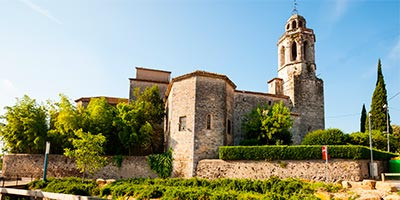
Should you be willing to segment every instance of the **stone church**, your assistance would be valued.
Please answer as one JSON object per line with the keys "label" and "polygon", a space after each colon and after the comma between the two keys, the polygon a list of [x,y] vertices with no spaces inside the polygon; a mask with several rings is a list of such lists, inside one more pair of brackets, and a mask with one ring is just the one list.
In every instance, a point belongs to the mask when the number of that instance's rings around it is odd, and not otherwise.
{"label": "stone church", "polygon": [[278,60],[278,76],[268,81],[269,89],[268,93],[260,92],[236,90],[236,84],[225,75],[202,71],[196,71],[170,79],[171,72],[137,67],[136,72],[136,78],[130,78],[130,99],[134,98],[132,93],[133,89],[138,87],[142,90],[148,86],[158,85],[161,96],[165,99],[166,116],[164,121],[165,139],[167,147],[173,148],[173,176],[194,177],[198,161],[210,158],[218,158],[218,146],[229,145],[236,145],[244,138],[241,126],[244,115],[260,104],[271,104],[281,101],[290,108],[294,122],[291,131],[293,135],[293,142],[298,145],[307,132],[319,129],[324,129],[324,106],[323,81],[316,77],[315,50],[314,46],[316,40],[313,30],[307,27],[305,18],[295,13],[288,20],[285,26],[285,31],[277,42]]}

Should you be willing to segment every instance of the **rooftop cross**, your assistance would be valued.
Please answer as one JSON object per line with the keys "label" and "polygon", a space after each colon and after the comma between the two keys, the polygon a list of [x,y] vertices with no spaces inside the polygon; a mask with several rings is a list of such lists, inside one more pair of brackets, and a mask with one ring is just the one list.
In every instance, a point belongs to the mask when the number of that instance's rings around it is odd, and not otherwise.
{"label": "rooftop cross", "polygon": [[297,4],[296,0],[294,0],[293,11],[292,10],[292,15],[297,14],[298,14],[297,5]]}

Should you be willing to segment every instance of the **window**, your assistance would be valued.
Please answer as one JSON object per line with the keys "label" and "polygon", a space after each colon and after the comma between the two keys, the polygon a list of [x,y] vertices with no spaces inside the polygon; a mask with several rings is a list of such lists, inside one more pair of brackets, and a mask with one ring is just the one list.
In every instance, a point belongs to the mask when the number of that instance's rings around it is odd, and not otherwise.
{"label": "window", "polygon": [[211,115],[209,115],[211,114],[207,115],[206,120],[206,127],[207,129],[211,129]]}
{"label": "window", "polygon": [[299,21],[299,27],[303,27],[303,22],[301,21]]}
{"label": "window", "polygon": [[186,116],[181,116],[183,117],[179,117],[179,131],[183,131],[186,130]]}
{"label": "window", "polygon": [[271,105],[273,103],[270,101],[268,101],[268,105]]}
{"label": "window", "polygon": [[285,48],[283,45],[280,50],[280,66],[283,66],[285,63]]}
{"label": "window", "polygon": [[291,48],[291,55],[292,61],[295,61],[297,57],[297,46],[296,42],[293,42]]}
{"label": "window", "polygon": [[286,29],[289,30],[290,26],[290,24],[287,24],[287,25]]}
{"label": "window", "polygon": [[227,122],[227,133],[230,134],[231,134],[231,122],[229,119]]}
{"label": "window", "polygon": [[296,27],[296,21],[293,21],[292,24],[292,28],[295,29]]}
{"label": "window", "polygon": [[305,41],[303,47],[304,56],[304,60],[308,61],[306,60],[308,60],[307,58],[308,54],[307,56],[307,51],[308,47],[307,49],[308,44],[307,41]]}

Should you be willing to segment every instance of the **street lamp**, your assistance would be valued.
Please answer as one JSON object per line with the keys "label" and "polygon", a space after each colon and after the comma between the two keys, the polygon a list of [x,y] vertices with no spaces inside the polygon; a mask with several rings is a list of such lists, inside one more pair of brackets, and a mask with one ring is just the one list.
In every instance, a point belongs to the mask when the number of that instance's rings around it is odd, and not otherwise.
{"label": "street lamp", "polygon": [[388,108],[387,104],[384,104],[383,108],[386,110],[386,115],[387,121],[386,119],[387,123],[387,131],[386,129],[387,135],[387,151],[390,152],[390,148],[389,135],[389,127],[388,112]]}

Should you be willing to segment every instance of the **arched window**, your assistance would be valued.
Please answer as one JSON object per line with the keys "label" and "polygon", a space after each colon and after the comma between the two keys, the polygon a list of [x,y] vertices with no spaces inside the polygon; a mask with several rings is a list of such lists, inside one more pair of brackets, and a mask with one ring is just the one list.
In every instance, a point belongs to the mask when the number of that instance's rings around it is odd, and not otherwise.
{"label": "arched window", "polygon": [[296,27],[296,21],[293,21],[292,24],[292,28],[295,29]]}
{"label": "arched window", "polygon": [[209,113],[206,118],[206,127],[209,131],[211,128],[211,116]]}
{"label": "arched window", "polygon": [[283,66],[285,63],[285,48],[283,45],[280,50],[280,66]]}
{"label": "arched window", "polygon": [[293,42],[291,48],[291,57],[292,61],[295,61],[297,57],[297,46],[296,42]]}
{"label": "arched window", "polygon": [[290,24],[287,24],[287,25],[286,29],[289,30],[290,26]]}
{"label": "arched window", "polygon": [[299,27],[303,27],[303,22],[301,21],[299,21]]}
{"label": "arched window", "polygon": [[308,60],[307,56],[308,57],[307,51],[308,47],[308,44],[306,40],[303,45],[304,59],[306,61]]}

